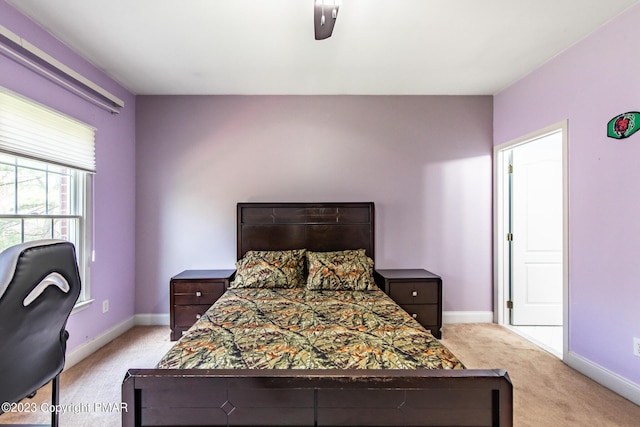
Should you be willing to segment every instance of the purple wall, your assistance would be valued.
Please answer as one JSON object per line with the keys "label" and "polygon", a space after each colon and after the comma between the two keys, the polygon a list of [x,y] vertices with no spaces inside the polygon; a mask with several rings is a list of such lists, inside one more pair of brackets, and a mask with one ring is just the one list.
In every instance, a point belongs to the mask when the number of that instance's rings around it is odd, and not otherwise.
{"label": "purple wall", "polygon": [[[91,295],[96,301],[87,309],[71,316],[67,328],[70,332],[69,351],[98,336],[134,315],[135,195],[135,97],[9,5],[4,0],[0,0],[0,24],[125,101],[125,108],[120,115],[112,115],[23,67],[0,54],[0,85],[84,122],[97,128],[96,141],[95,210],[94,216],[96,261],[91,265]],[[102,302],[105,298],[110,300],[110,311],[102,315]]]}
{"label": "purple wall", "polygon": [[640,384],[639,358],[632,356],[632,337],[640,337],[640,317],[638,309],[640,298],[640,201],[637,188],[640,183],[640,133],[626,140],[618,141],[606,137],[606,123],[619,113],[640,110],[640,59],[635,48],[640,36],[640,6],[635,6],[581,42],[496,96],[494,100],[494,143],[498,145],[568,118],[569,166],[569,278],[570,306],[569,315],[570,351],[630,380]]}
{"label": "purple wall", "polygon": [[235,203],[243,201],[372,201],[376,202],[377,239],[377,266],[389,268],[428,268],[444,277],[444,311],[492,311],[492,224],[491,207],[492,97],[382,96],[141,96],[137,98],[136,126],[137,148],[137,218],[136,313],[168,313],[168,285],[170,277],[187,268],[232,268],[235,261]]}

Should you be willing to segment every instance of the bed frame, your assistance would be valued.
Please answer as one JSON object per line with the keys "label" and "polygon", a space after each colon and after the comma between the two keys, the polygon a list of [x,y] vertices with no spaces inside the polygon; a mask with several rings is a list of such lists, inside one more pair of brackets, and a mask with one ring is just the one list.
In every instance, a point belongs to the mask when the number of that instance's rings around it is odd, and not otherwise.
{"label": "bed frame", "polygon": [[[510,378],[505,370],[281,370],[129,369],[123,382],[122,395],[126,408],[122,417],[123,427],[154,426],[475,426],[492,426],[511,427],[513,423],[513,394]],[[241,257],[249,250],[277,250],[303,248],[316,251],[364,248],[369,256],[374,259],[374,203],[239,203],[237,207],[237,257]]]}

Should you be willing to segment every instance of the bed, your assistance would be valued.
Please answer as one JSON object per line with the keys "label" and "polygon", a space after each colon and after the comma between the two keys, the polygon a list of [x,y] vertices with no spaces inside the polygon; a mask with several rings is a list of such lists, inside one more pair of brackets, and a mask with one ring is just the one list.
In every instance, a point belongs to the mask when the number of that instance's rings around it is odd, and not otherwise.
{"label": "bed", "polygon": [[[123,382],[122,395],[128,410],[123,412],[123,426],[486,426],[513,426],[512,387],[508,374],[501,369],[469,370],[438,341],[373,284],[355,290],[283,288],[243,286],[243,266],[239,268],[233,285],[161,360],[156,369],[129,369]],[[237,259],[242,261],[255,251],[305,252],[305,257],[334,251],[355,252],[375,260],[374,203],[240,203],[237,207]],[[318,269],[310,269],[304,272],[311,277]],[[232,325],[242,325],[240,330],[230,329]]]}

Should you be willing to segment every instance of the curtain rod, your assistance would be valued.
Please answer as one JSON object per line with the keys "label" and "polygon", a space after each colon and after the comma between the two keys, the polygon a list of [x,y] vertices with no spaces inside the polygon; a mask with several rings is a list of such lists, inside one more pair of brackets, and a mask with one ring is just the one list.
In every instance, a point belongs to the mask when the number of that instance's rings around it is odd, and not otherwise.
{"label": "curtain rod", "polygon": [[124,108],[124,101],[60,62],[46,53],[1,25],[0,26],[0,52],[33,70],[89,101],[113,113],[119,113],[119,109]]}

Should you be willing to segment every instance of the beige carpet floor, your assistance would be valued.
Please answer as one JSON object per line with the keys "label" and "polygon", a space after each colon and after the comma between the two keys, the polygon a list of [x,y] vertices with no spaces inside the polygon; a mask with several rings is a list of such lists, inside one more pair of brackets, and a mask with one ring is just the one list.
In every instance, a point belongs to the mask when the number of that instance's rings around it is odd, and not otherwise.
{"label": "beige carpet floor", "polygon": [[[170,331],[168,327],[134,327],[81,362],[62,373],[60,380],[60,406],[74,405],[81,410],[77,413],[60,413],[60,427],[108,427],[121,425],[121,414],[106,408],[108,404],[119,404],[121,400],[121,384],[128,368],[152,368],[172,345],[169,336]],[[31,423],[50,424],[50,414],[40,410],[43,404],[51,402],[51,385],[45,385],[32,400],[26,399],[22,403],[35,402],[36,413],[6,413],[0,416],[0,424],[26,424]]]}
{"label": "beige carpet floor", "polygon": [[519,427],[559,427],[563,426],[600,427],[640,427],[640,407],[586,377],[566,365],[559,359],[505,328],[494,324],[456,324],[445,327],[442,340],[449,349],[461,359],[467,368],[502,368],[507,370],[514,385],[514,426]]}
{"label": "beige carpet floor", "polygon": [[[444,325],[443,342],[470,368],[503,368],[507,370],[514,384],[514,423],[516,427],[610,426],[629,427],[640,427],[640,407],[601,386],[570,368],[556,358],[503,327],[492,324]],[[121,400],[121,383],[127,369],[153,367],[171,345],[168,327],[135,327],[75,366],[65,371],[61,377],[61,405],[76,405],[83,412],[60,414],[60,427],[108,427],[120,425],[120,413],[102,409],[107,404],[118,404]],[[50,418],[48,413],[38,411],[32,414],[12,413],[0,414],[0,425],[36,423],[47,424]],[[50,386],[42,388],[32,401],[38,409],[41,404],[50,401]],[[97,408],[96,403],[103,405]]]}

